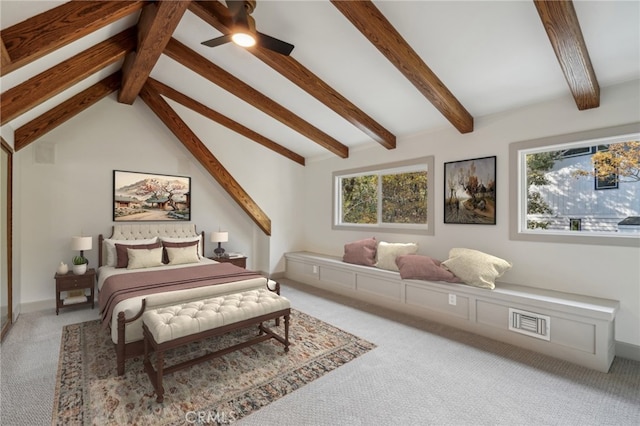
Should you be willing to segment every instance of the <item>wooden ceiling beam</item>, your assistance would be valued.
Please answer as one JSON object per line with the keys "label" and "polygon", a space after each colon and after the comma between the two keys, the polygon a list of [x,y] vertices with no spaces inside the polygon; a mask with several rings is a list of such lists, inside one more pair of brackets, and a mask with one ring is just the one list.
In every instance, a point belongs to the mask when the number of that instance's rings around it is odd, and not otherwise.
{"label": "wooden ceiling beam", "polygon": [[472,132],[474,121],[471,115],[406,41],[371,1],[353,1],[331,0],[332,4],[373,44],[445,117],[452,124],[462,133]]}
{"label": "wooden ceiling beam", "polygon": [[44,135],[91,106],[111,93],[115,92],[120,87],[121,79],[121,73],[118,71],[58,105],[45,113],[15,130],[14,137],[15,150],[18,151]]}
{"label": "wooden ceiling beam", "polygon": [[5,75],[37,59],[82,37],[141,9],[148,2],[144,1],[70,1],[5,29],[0,32],[11,61],[9,65],[2,64],[0,75]]}
{"label": "wooden ceiling beam", "polygon": [[0,38],[0,42],[1,56],[0,67],[4,69],[6,67],[10,66],[12,61],[10,56],[1,37]]}
{"label": "wooden ceiling beam", "polygon": [[126,59],[122,68],[123,83],[118,95],[118,102],[132,104],[137,97],[139,92],[179,23],[190,2],[188,1],[170,1],[164,0],[150,4],[143,9],[137,26],[138,30],[138,39],[136,51],[130,54]]}
{"label": "wooden ceiling beam", "polygon": [[305,158],[298,154],[284,147],[214,110],[204,105],[168,86],[150,77],[147,82],[159,93],[208,118],[226,127],[231,130],[248,138],[283,156],[304,166],[305,164]]}
{"label": "wooden ceiling beam", "polygon": [[347,159],[349,148],[304,120],[263,94],[198,54],[173,38],[172,38],[166,46],[164,53],[171,58],[205,78],[265,113],[335,154]]}
{"label": "wooden ceiling beam", "polygon": [[271,221],[255,202],[197,136],[175,112],[150,83],[146,83],[140,92],[140,96],[147,105],[210,174],[250,217],[266,235],[271,236]]}
{"label": "wooden ceiling beam", "polygon": [[589,109],[598,107],[600,103],[600,90],[576,13],[572,1],[558,0],[551,1],[533,0],[565,77],[579,110]]}
{"label": "wooden ceiling beam", "polygon": [[25,112],[69,88],[90,75],[119,60],[124,58],[126,54],[135,48],[135,29],[128,29],[66,60],[55,66],[4,92],[0,96],[0,109],[2,113],[0,120],[1,126]]}
{"label": "wooden ceiling beam", "polygon": [[[387,149],[392,149],[396,147],[396,137],[389,131],[314,74],[291,56],[284,56],[263,48],[258,47],[247,50],[268,65],[339,115]],[[189,7],[190,11],[224,34],[228,34],[232,25],[231,18],[227,8],[217,1],[192,1]]]}

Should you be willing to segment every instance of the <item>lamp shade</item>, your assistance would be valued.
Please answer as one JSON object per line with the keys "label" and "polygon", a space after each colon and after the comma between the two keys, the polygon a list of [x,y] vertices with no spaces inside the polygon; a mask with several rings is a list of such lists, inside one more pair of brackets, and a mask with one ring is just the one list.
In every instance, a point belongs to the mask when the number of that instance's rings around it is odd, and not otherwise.
{"label": "lamp shade", "polygon": [[211,242],[227,242],[228,240],[228,232],[212,232],[211,235]]}
{"label": "lamp shade", "polygon": [[92,237],[72,237],[72,239],[71,246],[72,250],[78,251],[91,250],[92,248]]}

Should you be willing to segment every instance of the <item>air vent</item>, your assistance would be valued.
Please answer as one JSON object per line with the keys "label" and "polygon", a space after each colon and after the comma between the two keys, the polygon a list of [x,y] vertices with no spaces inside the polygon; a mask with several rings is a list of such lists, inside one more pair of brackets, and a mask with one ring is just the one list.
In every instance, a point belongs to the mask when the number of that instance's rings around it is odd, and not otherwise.
{"label": "air vent", "polygon": [[509,330],[544,340],[550,340],[550,317],[543,315],[513,308],[509,308]]}

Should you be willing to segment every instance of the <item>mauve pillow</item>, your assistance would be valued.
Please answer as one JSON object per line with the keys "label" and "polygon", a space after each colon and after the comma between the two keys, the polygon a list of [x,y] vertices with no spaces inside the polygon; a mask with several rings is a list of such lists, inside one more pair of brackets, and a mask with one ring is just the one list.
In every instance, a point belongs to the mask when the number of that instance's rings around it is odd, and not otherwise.
{"label": "mauve pillow", "polygon": [[150,244],[144,244],[130,245],[115,243],[116,255],[116,268],[127,268],[129,261],[128,256],[127,249],[153,249],[162,247],[162,243],[160,241]]}
{"label": "mauve pillow", "polygon": [[400,275],[402,279],[415,279],[437,281],[443,281],[455,283],[463,282],[451,272],[440,266],[441,262],[428,256],[420,255],[404,255],[396,258],[396,263],[399,269]]}
{"label": "mauve pillow", "polygon": [[376,240],[374,236],[370,238],[364,239],[348,243],[344,245],[344,251],[343,262],[369,266],[375,266],[376,248]]}

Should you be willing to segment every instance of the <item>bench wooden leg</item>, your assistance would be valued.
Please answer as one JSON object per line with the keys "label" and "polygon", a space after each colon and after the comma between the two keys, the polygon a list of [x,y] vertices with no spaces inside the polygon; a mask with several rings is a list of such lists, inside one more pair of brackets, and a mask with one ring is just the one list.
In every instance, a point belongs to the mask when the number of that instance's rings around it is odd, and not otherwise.
{"label": "bench wooden leg", "polygon": [[158,350],[156,346],[156,369],[153,368],[151,361],[152,343],[151,345],[150,337],[147,335],[148,331],[143,327],[143,336],[144,350],[143,367],[148,376],[157,395],[156,402],[160,403],[163,402],[164,396],[163,380],[164,360],[164,351]]}
{"label": "bench wooden leg", "polygon": [[288,314],[284,316],[285,328],[285,352],[288,352],[289,350],[289,325],[290,315]]}
{"label": "bench wooden leg", "polygon": [[164,352],[161,351],[157,353],[156,364],[156,392],[157,396],[156,401],[157,403],[163,402],[164,396],[163,379],[164,357]]}

